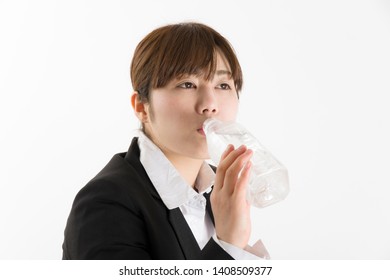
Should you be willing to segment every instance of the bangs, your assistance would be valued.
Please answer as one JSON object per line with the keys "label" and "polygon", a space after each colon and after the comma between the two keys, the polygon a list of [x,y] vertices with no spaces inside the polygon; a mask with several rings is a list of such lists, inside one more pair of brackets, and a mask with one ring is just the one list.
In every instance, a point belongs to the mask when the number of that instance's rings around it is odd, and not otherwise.
{"label": "bangs", "polygon": [[155,62],[157,65],[153,74],[151,84],[152,88],[157,88],[164,87],[170,81],[175,78],[179,78],[184,75],[201,75],[207,80],[212,79],[216,71],[217,53],[219,52],[229,65],[230,69],[226,69],[232,73],[232,77],[235,82],[237,91],[241,90],[242,82],[242,74],[236,57],[231,47],[222,36],[210,28],[203,26],[187,24],[180,24],[171,29],[170,31],[161,42],[157,57]]}

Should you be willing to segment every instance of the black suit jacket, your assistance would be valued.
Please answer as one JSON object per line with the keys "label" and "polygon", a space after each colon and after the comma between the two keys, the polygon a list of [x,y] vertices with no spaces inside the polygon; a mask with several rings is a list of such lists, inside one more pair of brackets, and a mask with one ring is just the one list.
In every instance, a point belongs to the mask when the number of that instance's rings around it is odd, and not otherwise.
{"label": "black suit jacket", "polygon": [[[201,250],[179,208],[171,210],[167,209],[147,175],[139,159],[140,153],[136,138],[134,138],[127,153],[116,154],[100,173],[87,184],[76,196],[66,226],[63,247],[63,259],[232,259],[232,257],[228,254],[211,238],[205,247]],[[208,200],[207,209],[212,218],[211,206]]]}

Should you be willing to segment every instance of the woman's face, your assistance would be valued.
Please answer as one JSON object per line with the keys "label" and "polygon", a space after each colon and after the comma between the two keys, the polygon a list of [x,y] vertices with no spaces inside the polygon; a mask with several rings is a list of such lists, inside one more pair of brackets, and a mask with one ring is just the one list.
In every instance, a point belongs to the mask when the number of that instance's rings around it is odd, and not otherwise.
{"label": "woman's face", "polygon": [[170,81],[165,87],[152,90],[150,93],[150,102],[145,105],[145,110],[147,114],[147,120],[144,124],[145,132],[149,137],[164,153],[168,157],[188,157],[196,159],[209,159],[206,140],[202,127],[202,124],[207,118],[214,117],[223,121],[231,121],[235,120],[238,109],[238,97],[235,88],[234,82],[230,77],[230,69],[222,56],[218,52],[217,57],[217,62],[215,75],[208,81],[204,79],[203,75],[189,75]]}

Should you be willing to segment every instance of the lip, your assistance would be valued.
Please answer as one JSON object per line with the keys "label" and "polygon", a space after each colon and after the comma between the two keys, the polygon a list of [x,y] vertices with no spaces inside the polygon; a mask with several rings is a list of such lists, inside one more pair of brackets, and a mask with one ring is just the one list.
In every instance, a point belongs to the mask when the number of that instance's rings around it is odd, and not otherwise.
{"label": "lip", "polygon": [[200,135],[206,136],[204,131],[203,128],[199,128],[198,130],[197,128],[198,133],[202,134]]}

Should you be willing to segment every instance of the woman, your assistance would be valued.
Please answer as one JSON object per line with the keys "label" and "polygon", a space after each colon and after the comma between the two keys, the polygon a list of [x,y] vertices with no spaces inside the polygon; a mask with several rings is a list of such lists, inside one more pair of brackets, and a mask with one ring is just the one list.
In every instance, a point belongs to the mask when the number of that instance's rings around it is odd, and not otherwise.
{"label": "woman", "polygon": [[207,118],[213,117],[226,121],[235,120],[238,109],[239,92],[242,86],[242,72],[234,51],[227,40],[210,27],[197,23],[183,23],[164,26],[153,31],[144,38],[136,48],[131,66],[131,77],[134,90],[131,99],[132,108],[143,126],[139,136],[134,138],[127,153],[116,154],[105,168],[82,189],[75,198],[65,231],[63,250],[63,259],[238,259],[267,257],[267,253],[260,241],[257,245],[258,252],[255,257],[253,248],[247,245],[251,233],[250,206],[244,198],[251,168],[250,161],[253,152],[244,146],[234,148],[231,144],[226,148],[217,171],[204,161],[209,158],[205,136],[201,126]]}

